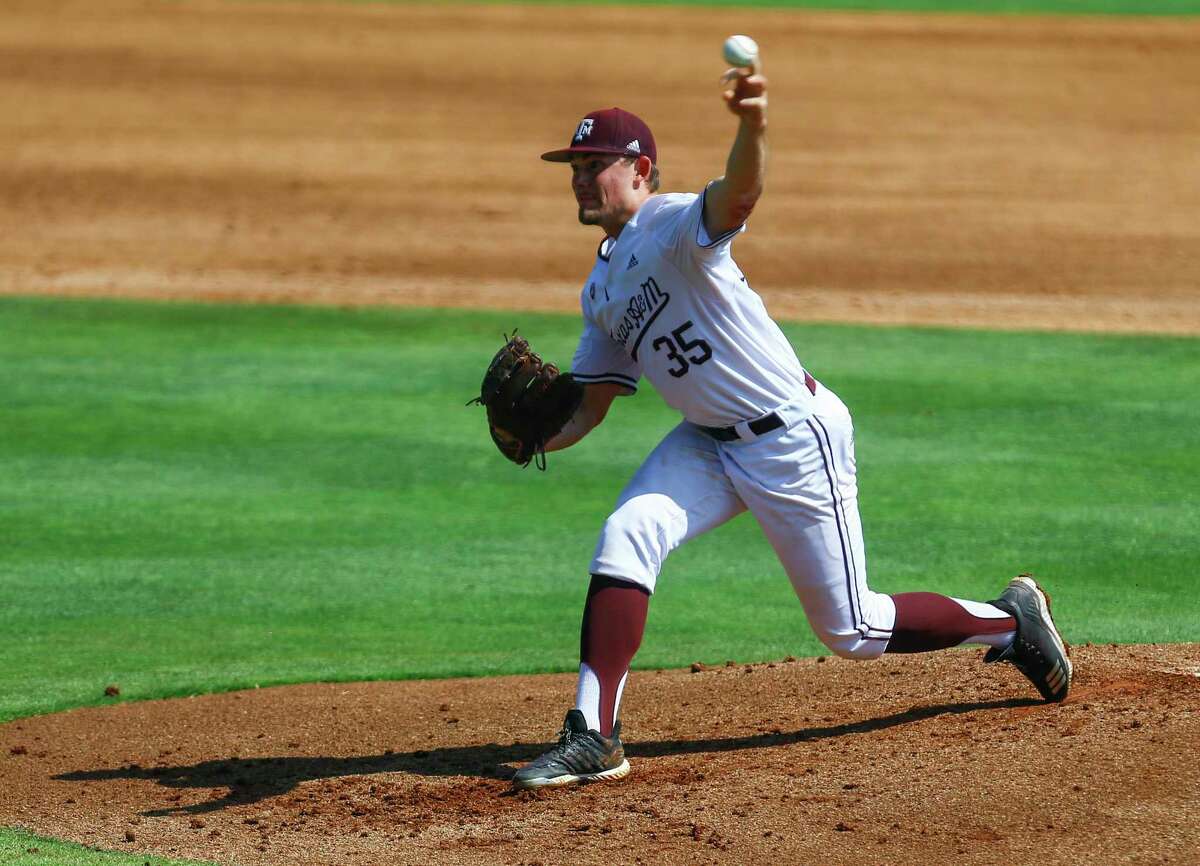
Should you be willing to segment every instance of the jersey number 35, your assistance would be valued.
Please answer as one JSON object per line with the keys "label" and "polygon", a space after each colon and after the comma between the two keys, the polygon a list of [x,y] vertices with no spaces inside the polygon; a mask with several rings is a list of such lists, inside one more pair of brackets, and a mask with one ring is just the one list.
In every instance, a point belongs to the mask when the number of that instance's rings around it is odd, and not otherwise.
{"label": "jersey number 35", "polygon": [[660,336],[653,341],[652,348],[657,352],[665,349],[668,357],[675,365],[666,370],[672,377],[679,378],[687,374],[692,365],[700,365],[711,359],[713,353],[708,343],[702,338],[688,339],[685,335],[687,330],[693,326],[693,322],[689,320],[676,328],[668,335]]}

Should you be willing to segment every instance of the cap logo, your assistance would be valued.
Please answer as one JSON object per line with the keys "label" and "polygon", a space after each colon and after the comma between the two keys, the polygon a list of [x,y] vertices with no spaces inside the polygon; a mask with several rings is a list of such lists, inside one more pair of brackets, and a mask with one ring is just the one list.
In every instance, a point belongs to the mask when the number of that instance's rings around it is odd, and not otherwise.
{"label": "cap logo", "polygon": [[589,136],[592,132],[595,121],[591,118],[585,118],[579,123],[573,141],[578,142]]}
{"label": "cap logo", "polygon": [[641,147],[639,141],[635,139],[626,145],[626,149],[633,152],[641,154]]}

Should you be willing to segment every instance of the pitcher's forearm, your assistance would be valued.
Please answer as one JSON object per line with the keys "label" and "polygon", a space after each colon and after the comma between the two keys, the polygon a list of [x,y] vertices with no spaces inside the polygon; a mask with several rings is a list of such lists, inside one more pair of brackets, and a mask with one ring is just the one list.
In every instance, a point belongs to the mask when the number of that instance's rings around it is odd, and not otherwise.
{"label": "pitcher's forearm", "polygon": [[545,451],[550,452],[562,450],[575,444],[587,435],[598,423],[587,414],[582,407],[564,427],[560,432],[546,442]]}
{"label": "pitcher's forearm", "polygon": [[760,124],[743,116],[740,122],[727,162],[725,175],[723,181],[730,206],[730,220],[735,226],[745,222],[763,191],[768,151],[765,130],[765,120]]}
{"label": "pitcher's forearm", "polygon": [[738,126],[726,163],[725,174],[708,186],[705,204],[705,226],[710,237],[719,237],[745,223],[763,191],[768,152],[766,136],[767,120],[766,79],[760,74],[736,73],[731,83],[733,88],[723,94],[728,107],[738,118]]}
{"label": "pitcher's forearm", "polygon": [[578,442],[603,421],[614,399],[620,394],[630,390],[621,386],[605,383],[584,385],[585,390],[583,399],[575,413],[559,433],[549,439],[545,447],[546,452],[562,450]]}

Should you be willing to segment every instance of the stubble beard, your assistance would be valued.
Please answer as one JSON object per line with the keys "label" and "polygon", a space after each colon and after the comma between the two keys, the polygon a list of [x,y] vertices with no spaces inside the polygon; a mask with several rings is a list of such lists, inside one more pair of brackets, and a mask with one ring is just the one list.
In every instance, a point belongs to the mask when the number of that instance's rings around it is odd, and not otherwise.
{"label": "stubble beard", "polygon": [[578,212],[578,219],[581,225],[599,225],[601,222],[601,216],[600,209],[596,208],[587,208],[580,206]]}

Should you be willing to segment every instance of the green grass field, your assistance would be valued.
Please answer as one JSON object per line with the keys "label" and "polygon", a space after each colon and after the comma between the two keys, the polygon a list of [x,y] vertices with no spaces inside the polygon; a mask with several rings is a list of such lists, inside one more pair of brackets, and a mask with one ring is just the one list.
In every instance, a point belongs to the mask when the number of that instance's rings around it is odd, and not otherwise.
{"label": "green grass field", "polygon": [[[464,407],[503,331],[517,324],[548,357],[568,361],[579,329],[576,317],[402,310],[354,310],[11,299],[0,301],[0,508],[6,542],[1,551],[0,720],[102,701],[106,683],[135,699],[295,681],[481,675],[574,668],[578,620],[595,533],[623,483],[676,417],[649,389],[618,403],[606,424],[572,451],[550,456],[548,473],[516,469],[494,453],[480,409]],[[1200,641],[1200,605],[1189,595],[1200,561],[1196,548],[1200,342],[1191,340],[805,325],[786,329],[801,358],[855,410],[864,519],[873,585],[883,591],[925,588],[977,598],[991,597],[1012,572],[1029,568],[1049,580],[1064,629],[1074,641]],[[747,515],[675,553],[663,574],[639,666],[652,667],[821,653],[757,524]]]}

